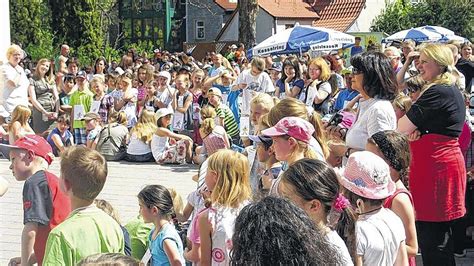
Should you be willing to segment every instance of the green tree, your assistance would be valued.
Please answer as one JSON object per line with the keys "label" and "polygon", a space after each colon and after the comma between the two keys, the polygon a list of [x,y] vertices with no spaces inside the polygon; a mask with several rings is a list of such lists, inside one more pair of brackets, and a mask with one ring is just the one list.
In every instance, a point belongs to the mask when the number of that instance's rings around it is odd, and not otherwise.
{"label": "green tree", "polygon": [[33,60],[37,60],[41,58],[48,58],[52,56],[53,50],[54,37],[51,31],[50,20],[51,15],[47,6],[43,0],[16,0],[14,1],[10,1],[10,18],[12,42],[22,45],[23,47]]}
{"label": "green tree", "polygon": [[406,29],[427,25],[435,25],[444,27],[453,31],[458,35],[472,39],[474,36],[474,7],[471,0],[426,0],[417,4],[412,4],[407,0],[397,0],[390,5],[378,16],[373,20],[371,30],[374,31],[381,31],[390,34]]}
{"label": "green tree", "polygon": [[93,63],[96,58],[105,54],[106,50],[109,51],[108,30],[112,22],[108,17],[108,15],[118,2],[117,0],[82,0],[78,1],[58,0],[49,0],[49,4],[52,16],[52,28],[55,35],[60,36],[58,44],[65,42],[69,44],[74,49],[74,53],[80,60],[82,65],[89,65]]}

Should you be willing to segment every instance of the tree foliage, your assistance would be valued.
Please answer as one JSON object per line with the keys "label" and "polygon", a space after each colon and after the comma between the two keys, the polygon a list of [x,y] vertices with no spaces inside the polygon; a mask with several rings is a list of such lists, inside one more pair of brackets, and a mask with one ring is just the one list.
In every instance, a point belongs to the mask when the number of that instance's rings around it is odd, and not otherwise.
{"label": "tree foliage", "polygon": [[108,36],[109,28],[112,23],[117,23],[117,19],[111,18],[112,9],[116,8],[117,0],[80,0],[76,1],[62,0],[10,0],[10,12],[12,41],[21,44],[34,61],[44,57],[50,57],[57,53],[61,44],[66,43],[70,46],[73,55],[79,57],[83,64],[92,64],[96,58],[103,55],[116,56],[117,52],[112,52],[116,48],[110,45]]}
{"label": "tree foliage", "polygon": [[43,0],[16,0],[14,1],[10,1],[10,14],[12,43],[13,42],[21,45],[33,59],[48,58],[52,55],[54,38],[53,34],[51,33],[50,20],[51,15],[49,10]]}
{"label": "tree foliage", "polygon": [[474,6],[471,0],[426,0],[416,4],[412,4],[407,0],[397,0],[387,7],[380,15],[376,17],[372,23],[371,30],[384,32],[391,34],[406,29],[427,25],[435,25],[444,27],[453,31],[458,35],[472,39],[474,36]]}

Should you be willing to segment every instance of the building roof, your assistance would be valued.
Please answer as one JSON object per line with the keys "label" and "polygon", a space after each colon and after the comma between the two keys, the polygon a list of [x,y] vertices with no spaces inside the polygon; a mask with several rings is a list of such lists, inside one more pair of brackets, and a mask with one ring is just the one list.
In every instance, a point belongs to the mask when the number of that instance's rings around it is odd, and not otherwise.
{"label": "building roof", "polygon": [[310,5],[302,0],[259,0],[258,2],[260,7],[272,16],[276,18],[283,18],[316,19],[320,17],[318,15]]}
{"label": "building roof", "polygon": [[314,26],[330,28],[336,30],[344,32],[348,30],[359,16],[361,12],[365,6],[365,0],[315,0],[312,6],[319,16],[319,20],[315,20]]}
{"label": "building roof", "polygon": [[237,5],[237,1],[225,0],[215,0],[215,3],[225,10],[227,10],[232,11],[236,9]]}

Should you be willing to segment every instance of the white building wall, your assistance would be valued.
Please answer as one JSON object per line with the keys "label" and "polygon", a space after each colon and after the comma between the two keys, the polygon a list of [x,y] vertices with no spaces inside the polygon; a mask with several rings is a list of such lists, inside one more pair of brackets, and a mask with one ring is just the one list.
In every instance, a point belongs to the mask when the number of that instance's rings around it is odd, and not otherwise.
{"label": "white building wall", "polygon": [[365,6],[358,18],[350,28],[347,32],[369,32],[372,21],[385,9],[386,5],[394,1],[395,0],[366,0]]}
{"label": "white building wall", "polygon": [[277,20],[276,24],[276,33],[280,32],[286,29],[286,25],[294,25],[297,23],[299,23],[299,25],[310,26],[312,25],[312,19],[310,20]]}
{"label": "white building wall", "polygon": [[11,43],[10,34],[11,36],[10,29],[9,6],[9,0],[0,0],[0,61],[6,62],[6,50]]}

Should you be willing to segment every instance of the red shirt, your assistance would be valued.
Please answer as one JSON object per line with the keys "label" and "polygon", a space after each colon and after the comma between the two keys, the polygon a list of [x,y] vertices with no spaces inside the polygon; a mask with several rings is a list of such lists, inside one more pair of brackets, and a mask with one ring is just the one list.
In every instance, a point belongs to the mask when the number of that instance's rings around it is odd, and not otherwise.
{"label": "red shirt", "polygon": [[45,249],[47,239],[50,231],[53,228],[67,218],[71,210],[69,198],[60,190],[59,182],[59,178],[50,172],[40,170],[26,180],[23,189],[24,224],[29,223],[35,223],[38,225],[38,229],[35,240],[34,250],[38,265],[42,265]]}

